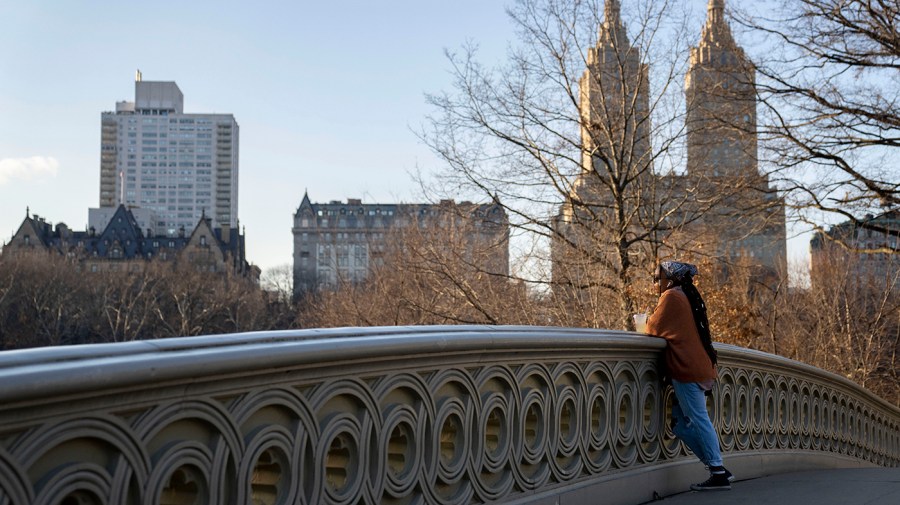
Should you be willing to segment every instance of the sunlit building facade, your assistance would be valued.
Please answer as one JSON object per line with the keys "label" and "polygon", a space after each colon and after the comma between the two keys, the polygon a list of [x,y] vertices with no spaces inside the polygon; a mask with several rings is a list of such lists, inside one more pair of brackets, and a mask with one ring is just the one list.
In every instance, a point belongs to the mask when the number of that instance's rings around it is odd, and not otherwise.
{"label": "sunlit building facade", "polygon": [[757,265],[765,277],[786,275],[786,236],[784,203],[765,174],[760,173],[758,166],[757,95],[754,68],[741,47],[737,45],[725,17],[725,0],[709,0],[706,23],[697,46],[690,49],[690,66],[685,81],[688,181],[698,186],[696,195],[709,201],[721,200],[716,207],[705,213],[697,226],[691,228],[702,240],[706,252],[730,264]]}
{"label": "sunlit building facade", "polygon": [[[687,164],[685,171],[662,174],[655,169],[652,145],[648,66],[643,60],[639,44],[630,43],[621,15],[621,1],[607,0],[596,46],[587,49],[586,68],[579,83],[581,128],[582,169],[553,221],[554,235],[552,242],[553,283],[563,290],[571,289],[582,300],[588,290],[598,287],[615,290],[626,288],[613,282],[625,268],[624,263],[652,265],[660,258],[682,256],[687,252],[718,261],[725,272],[735,267],[750,267],[755,277],[770,281],[786,273],[785,205],[778,192],[758,167],[757,100],[754,68],[733,37],[725,16],[725,0],[709,0],[706,21],[696,46],[691,48],[685,85]],[[644,234],[650,228],[654,233],[642,241],[647,247],[631,247],[627,260],[617,255],[620,242]]]}
{"label": "sunlit building facade", "polygon": [[295,298],[324,288],[332,289],[346,283],[359,283],[367,278],[371,268],[383,265],[394,254],[417,241],[430,247],[452,246],[467,256],[459,259],[490,275],[509,276],[509,221],[504,209],[498,204],[481,204],[444,200],[437,204],[365,203],[358,199],[314,204],[305,193],[295,214],[292,229],[294,241],[293,282]]}

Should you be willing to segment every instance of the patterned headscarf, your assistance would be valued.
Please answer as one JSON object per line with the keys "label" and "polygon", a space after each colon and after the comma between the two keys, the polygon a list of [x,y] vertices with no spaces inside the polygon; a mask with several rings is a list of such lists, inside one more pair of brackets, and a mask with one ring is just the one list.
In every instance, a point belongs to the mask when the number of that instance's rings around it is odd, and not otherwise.
{"label": "patterned headscarf", "polygon": [[695,265],[687,263],[672,261],[665,261],[660,263],[660,268],[667,278],[671,279],[678,282],[682,282],[689,279],[698,274],[698,270]]}

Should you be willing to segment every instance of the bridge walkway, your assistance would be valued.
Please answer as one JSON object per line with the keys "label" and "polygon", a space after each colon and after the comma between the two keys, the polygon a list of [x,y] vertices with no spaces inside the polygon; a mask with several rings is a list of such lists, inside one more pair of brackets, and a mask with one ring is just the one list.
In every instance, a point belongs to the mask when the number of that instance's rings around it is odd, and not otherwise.
{"label": "bridge walkway", "polygon": [[648,503],[655,505],[850,505],[900,505],[900,468],[858,468],[854,469],[835,469],[788,473],[735,482],[731,491],[701,492],[690,491]]}

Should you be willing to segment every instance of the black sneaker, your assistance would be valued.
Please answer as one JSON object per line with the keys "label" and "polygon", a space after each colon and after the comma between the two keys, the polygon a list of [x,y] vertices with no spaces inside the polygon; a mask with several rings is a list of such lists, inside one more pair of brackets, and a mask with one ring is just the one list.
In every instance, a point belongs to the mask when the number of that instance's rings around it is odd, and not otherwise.
{"label": "black sneaker", "polygon": [[714,473],[710,475],[710,478],[703,482],[698,484],[693,484],[689,487],[695,491],[704,491],[727,490],[731,489],[730,483],[725,473]]}
{"label": "black sneaker", "polygon": [[707,465],[706,469],[712,474],[717,474],[723,472],[729,482],[734,482],[735,478],[733,474],[723,466],[715,467],[708,467]]}

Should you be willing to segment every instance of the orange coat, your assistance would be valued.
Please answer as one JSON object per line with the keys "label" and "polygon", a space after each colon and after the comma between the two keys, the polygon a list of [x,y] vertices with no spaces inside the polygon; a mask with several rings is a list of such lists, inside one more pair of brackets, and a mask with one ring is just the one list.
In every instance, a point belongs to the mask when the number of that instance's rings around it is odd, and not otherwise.
{"label": "orange coat", "polygon": [[702,344],[691,309],[689,300],[680,287],[676,287],[667,290],[661,295],[657,307],[648,319],[646,331],[648,335],[666,339],[667,345],[665,357],[670,376],[680,382],[702,382],[716,379],[717,372]]}

